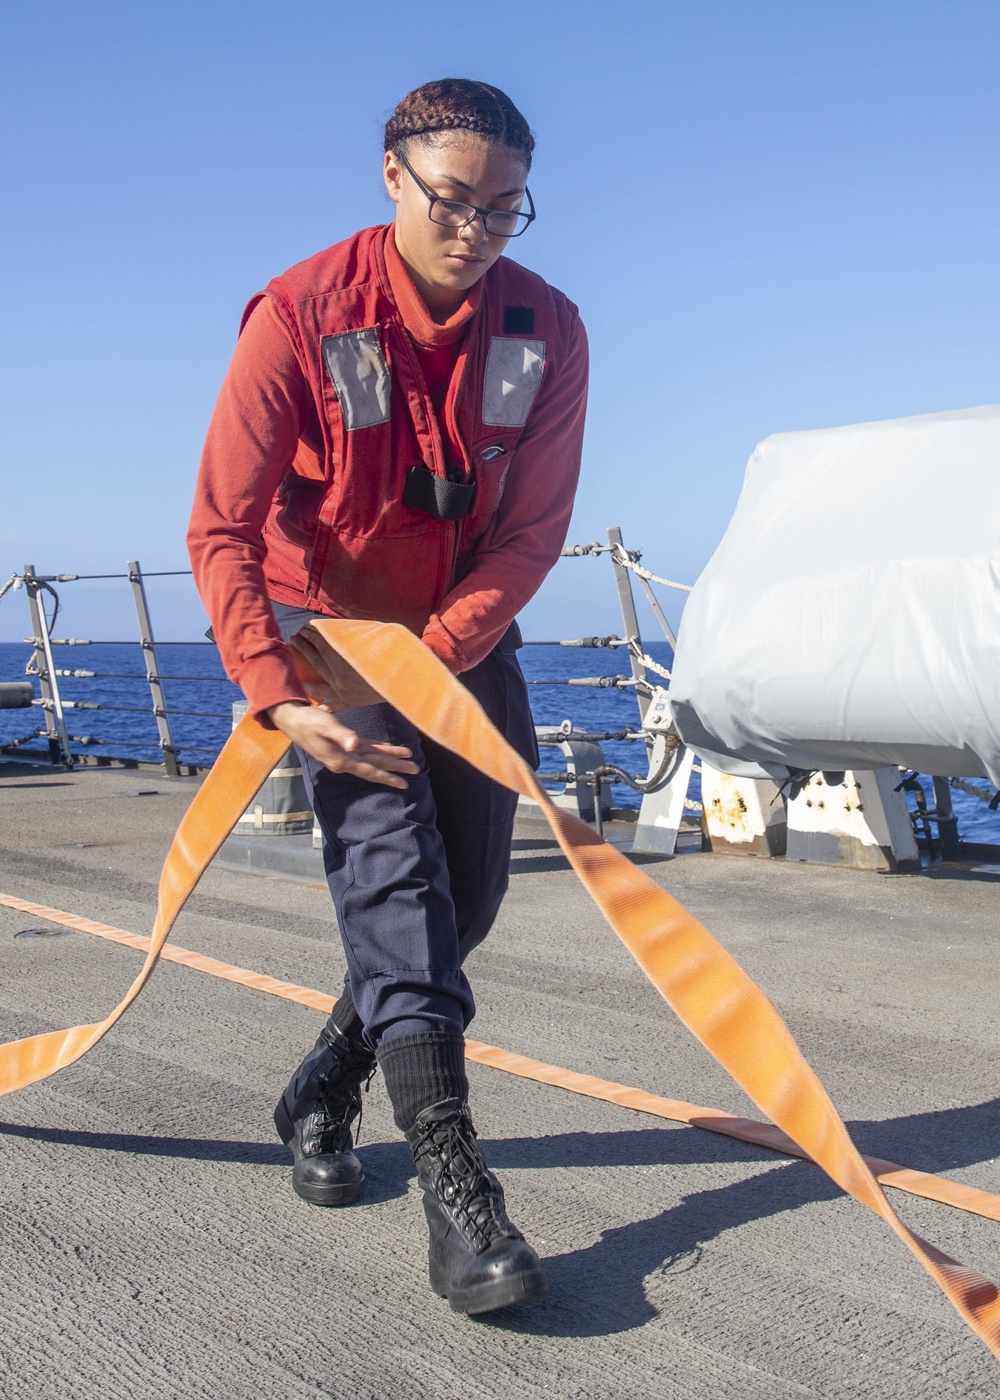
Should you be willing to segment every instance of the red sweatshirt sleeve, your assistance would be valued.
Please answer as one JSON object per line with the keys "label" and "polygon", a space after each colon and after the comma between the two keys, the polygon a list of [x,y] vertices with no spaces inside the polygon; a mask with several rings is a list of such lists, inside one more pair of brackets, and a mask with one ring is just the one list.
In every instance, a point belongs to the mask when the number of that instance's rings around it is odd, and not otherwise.
{"label": "red sweatshirt sleeve", "polygon": [[276,491],[294,459],[311,401],[288,334],[270,300],[266,297],[254,309],[238,341],[211,420],[203,452],[187,540],[196,585],[210,619],[227,675],[241,688],[255,717],[278,702],[308,699],[294,669],[290,649],[281,639],[265,589],[263,526]]}
{"label": "red sweatshirt sleeve", "polygon": [[530,600],[557,559],[568,529],[581,460],[588,378],[588,348],[583,324],[576,318],[567,355],[551,375],[547,375],[514,454],[497,514],[450,593],[424,629],[423,640],[454,673],[465,671],[480,662],[497,643],[522,607]]}

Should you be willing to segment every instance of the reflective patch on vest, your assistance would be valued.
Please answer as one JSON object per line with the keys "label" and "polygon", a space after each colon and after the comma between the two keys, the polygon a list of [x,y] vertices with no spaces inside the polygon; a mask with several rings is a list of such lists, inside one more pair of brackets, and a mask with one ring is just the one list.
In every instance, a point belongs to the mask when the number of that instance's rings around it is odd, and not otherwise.
{"label": "reflective patch on vest", "polygon": [[524,427],[539,388],[544,367],[546,345],[544,341],[493,337],[486,364],[483,397],[483,424],[506,427]]}
{"label": "reflective patch on vest", "polygon": [[350,431],[388,422],[390,417],[390,378],[376,327],[323,336],[321,342],[322,354],[342,410],[345,428]]}

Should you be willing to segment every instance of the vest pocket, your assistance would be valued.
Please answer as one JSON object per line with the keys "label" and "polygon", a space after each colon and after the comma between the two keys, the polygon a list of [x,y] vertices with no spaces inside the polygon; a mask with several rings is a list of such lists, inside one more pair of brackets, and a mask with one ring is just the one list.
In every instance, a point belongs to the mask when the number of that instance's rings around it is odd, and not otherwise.
{"label": "vest pocket", "polygon": [[471,510],[463,523],[463,529],[476,537],[484,531],[499,508],[516,453],[507,450],[501,455],[485,460],[477,448],[472,453],[475,469],[476,492]]}
{"label": "vest pocket", "polygon": [[382,621],[398,621],[419,632],[450,586],[454,526],[434,524],[431,528],[405,535],[359,537],[332,531],[325,542],[324,555],[314,587],[318,598],[340,615]]}

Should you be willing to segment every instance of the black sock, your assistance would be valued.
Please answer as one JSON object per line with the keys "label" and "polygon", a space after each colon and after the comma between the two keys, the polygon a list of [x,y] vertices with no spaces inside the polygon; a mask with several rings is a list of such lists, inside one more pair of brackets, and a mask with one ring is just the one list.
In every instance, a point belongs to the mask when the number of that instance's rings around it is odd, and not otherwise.
{"label": "black sock", "polygon": [[377,1053],[394,1113],[395,1124],[404,1134],[412,1128],[418,1115],[429,1106],[450,1099],[467,1100],[468,1084],[464,1064],[464,1039],[460,1034],[441,1030],[430,1030],[416,1035],[405,1036],[383,1042]]}

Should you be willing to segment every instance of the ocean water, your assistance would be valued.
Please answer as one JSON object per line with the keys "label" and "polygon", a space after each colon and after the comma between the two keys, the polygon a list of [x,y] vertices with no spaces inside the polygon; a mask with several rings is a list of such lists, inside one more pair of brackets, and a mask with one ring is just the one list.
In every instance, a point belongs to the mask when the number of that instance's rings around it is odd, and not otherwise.
{"label": "ocean water", "polygon": [[[159,761],[160,751],[140,645],[136,643],[102,644],[55,648],[55,664],[60,670],[96,672],[94,676],[60,676],[59,682],[72,750]],[[565,684],[571,678],[628,675],[629,663],[623,651],[528,645],[519,653],[538,726],[557,726],[568,718],[579,732],[614,733],[639,727],[638,707],[633,689],[585,688]],[[238,689],[225,678],[215,646],[209,643],[156,644],[174,743],[183,762],[209,765],[231,730],[231,703],[242,698]],[[985,802],[953,789],[953,801],[962,837],[966,840],[1000,845],[1000,812],[990,812]],[[43,722],[40,708],[0,710],[0,744],[8,744],[30,734]],[[606,760],[633,774],[646,775],[646,757],[643,743],[608,739],[603,744]],[[0,681],[22,680],[32,648],[19,643],[0,644]],[[615,806],[637,808],[642,798],[625,784],[611,786]],[[560,770],[564,764],[558,748],[542,748],[542,772]],[[669,669],[672,653],[666,642],[647,644],[648,654]],[[48,753],[44,739],[35,738],[22,746],[22,752]],[[75,708],[77,702],[100,704],[99,709]],[[929,782],[925,780],[929,806],[934,806]],[[697,778],[691,796],[698,798]]]}

